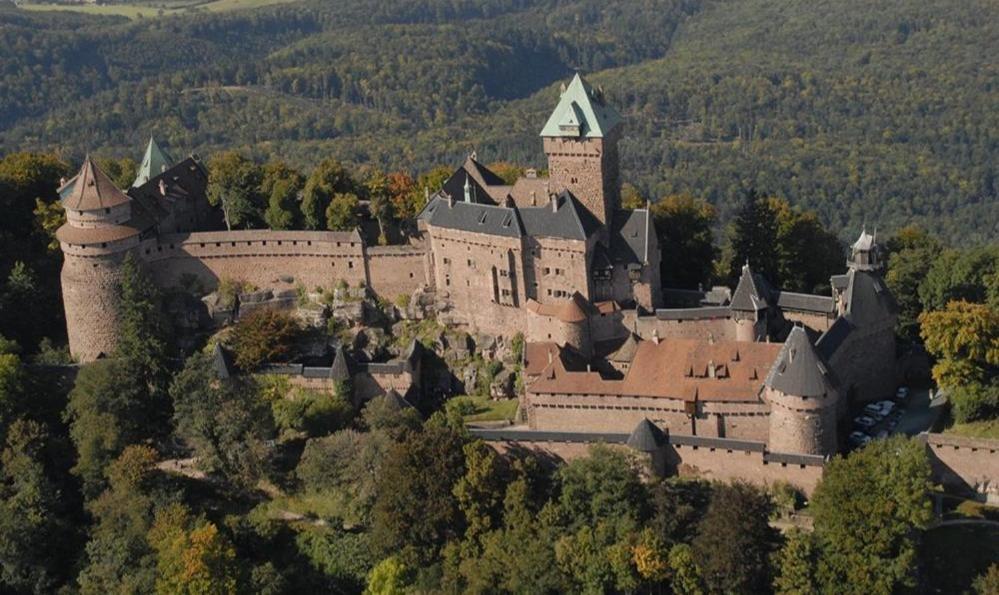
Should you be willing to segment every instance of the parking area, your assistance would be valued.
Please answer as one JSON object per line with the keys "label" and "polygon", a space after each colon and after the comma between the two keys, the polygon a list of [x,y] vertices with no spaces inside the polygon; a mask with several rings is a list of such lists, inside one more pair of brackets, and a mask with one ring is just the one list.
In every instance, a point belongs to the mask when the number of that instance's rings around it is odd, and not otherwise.
{"label": "parking area", "polygon": [[851,447],[860,447],[875,439],[884,438],[893,434],[900,433],[912,436],[928,430],[934,423],[939,413],[940,408],[931,406],[929,389],[919,389],[911,390],[902,386],[894,396],[868,404],[852,416],[851,421],[852,425],[848,440]]}

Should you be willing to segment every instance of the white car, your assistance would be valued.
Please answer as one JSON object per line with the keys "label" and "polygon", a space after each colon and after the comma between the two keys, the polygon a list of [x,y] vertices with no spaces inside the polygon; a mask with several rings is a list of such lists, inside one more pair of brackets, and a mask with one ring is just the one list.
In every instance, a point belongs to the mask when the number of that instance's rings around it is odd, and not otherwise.
{"label": "white car", "polygon": [[871,441],[871,437],[859,431],[854,431],[849,435],[848,439],[850,443],[854,446],[862,446],[866,444]]}
{"label": "white car", "polygon": [[877,424],[877,420],[870,416],[866,415],[862,415],[854,419],[854,423],[858,426],[865,429],[873,427]]}
{"label": "white car", "polygon": [[895,396],[898,401],[904,401],[908,398],[909,394],[909,388],[904,386],[898,388]]}
{"label": "white car", "polygon": [[884,400],[877,403],[880,408],[882,415],[887,415],[891,413],[895,408],[895,403],[889,400]]}

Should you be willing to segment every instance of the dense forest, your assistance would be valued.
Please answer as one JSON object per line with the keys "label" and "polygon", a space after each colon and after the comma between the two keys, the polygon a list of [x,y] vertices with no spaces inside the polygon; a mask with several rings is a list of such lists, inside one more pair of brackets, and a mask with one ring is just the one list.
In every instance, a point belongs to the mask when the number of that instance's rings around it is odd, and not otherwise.
{"label": "dense forest", "polygon": [[825,6],[799,0],[784,3],[689,0],[610,2],[591,0],[495,0],[477,3],[424,0],[349,1],[333,3],[309,1],[249,11],[130,20],[65,13],[32,13],[0,6],[0,150],[55,149],[72,162],[89,150],[105,156],[136,156],[145,138],[154,133],[176,151],[209,154],[233,148],[260,160],[280,158],[306,168],[330,156],[349,164],[422,172],[441,164],[457,164],[473,147],[486,159],[544,166],[536,133],[555,100],[559,83],[577,69],[602,86],[626,117],[627,135],[621,150],[625,178],[651,197],[688,193],[716,206],[720,226],[731,220],[748,188],[817,212],[822,222],[845,240],[866,222],[889,231],[915,222],[958,246],[982,243],[996,235],[999,218],[996,183],[997,67],[988,50],[998,45],[994,2],[910,1],[873,4],[856,0]]}

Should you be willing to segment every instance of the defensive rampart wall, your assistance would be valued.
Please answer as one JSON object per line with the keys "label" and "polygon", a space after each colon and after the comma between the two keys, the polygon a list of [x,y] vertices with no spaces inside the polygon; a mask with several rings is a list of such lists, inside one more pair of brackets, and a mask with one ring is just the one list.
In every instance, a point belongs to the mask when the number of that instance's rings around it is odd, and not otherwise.
{"label": "defensive rampart wall", "polygon": [[972,494],[993,504],[999,504],[999,440],[960,437],[943,434],[921,434],[921,438],[926,444],[933,471],[934,481],[939,483],[949,490]]}

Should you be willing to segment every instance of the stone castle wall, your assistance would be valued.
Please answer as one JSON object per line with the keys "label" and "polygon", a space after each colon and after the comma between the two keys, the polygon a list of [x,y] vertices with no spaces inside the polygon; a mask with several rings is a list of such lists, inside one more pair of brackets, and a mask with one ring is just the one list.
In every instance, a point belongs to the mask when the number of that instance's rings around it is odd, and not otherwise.
{"label": "stone castle wall", "polygon": [[626,433],[631,431],[637,423],[646,418],[671,432],[711,437],[767,442],[769,429],[768,420],[769,407],[764,403],[714,402],[698,402],[693,420],[687,411],[688,402],[678,399],[624,396],[571,395],[539,394],[528,392],[524,399],[530,428],[545,431],[610,433]]}
{"label": "stone castle wall", "polygon": [[717,341],[737,341],[735,322],[729,318],[711,318],[691,320],[661,320],[654,316],[641,316],[637,318],[636,330],[638,335],[646,340],[651,340],[654,330],[661,339],[695,339],[702,340],[712,335]]}
{"label": "stone castle wall", "polygon": [[820,398],[808,398],[786,395],[771,389],[766,389],[767,399],[771,406],[770,419],[770,435],[769,448],[774,452],[823,455],[837,452],[837,400],[835,396]]}
{"label": "stone castle wall", "polygon": [[543,142],[544,151],[548,157],[549,173],[553,190],[557,192],[567,188],[575,196],[603,223],[608,223],[611,214],[619,202],[618,195],[620,184],[618,165],[617,143],[621,132],[617,129],[604,138],[579,139],[560,137],[544,137]]}
{"label": "stone castle wall", "polygon": [[114,350],[118,341],[120,321],[119,295],[121,279],[121,268],[125,253],[104,255],[100,257],[82,257],[66,252],[61,273],[62,294],[71,353],[81,361],[92,361],[102,355],[110,355]]}
{"label": "stone castle wall", "polygon": [[792,324],[799,323],[821,334],[827,330],[835,320],[835,318],[822,314],[811,313],[782,309],[782,314],[784,319]]}
{"label": "stone castle wall", "polygon": [[999,440],[969,438],[939,434],[924,434],[920,436],[926,443],[935,481],[954,491],[973,494],[993,504],[999,504]]}

